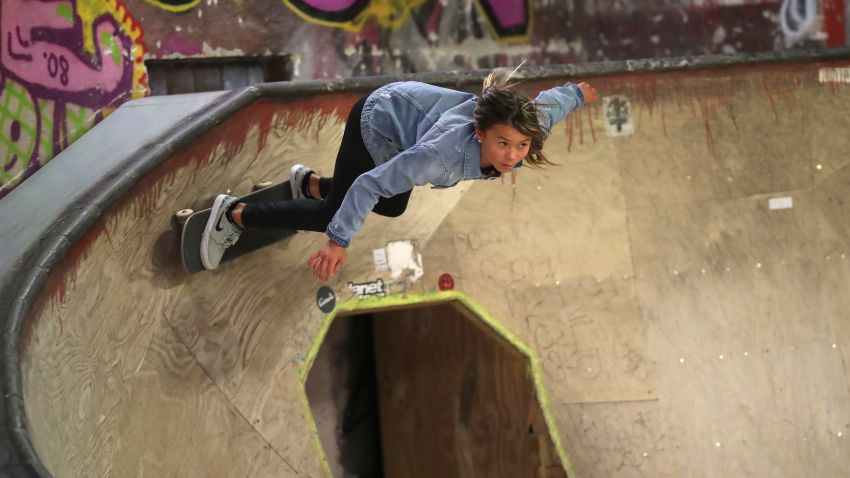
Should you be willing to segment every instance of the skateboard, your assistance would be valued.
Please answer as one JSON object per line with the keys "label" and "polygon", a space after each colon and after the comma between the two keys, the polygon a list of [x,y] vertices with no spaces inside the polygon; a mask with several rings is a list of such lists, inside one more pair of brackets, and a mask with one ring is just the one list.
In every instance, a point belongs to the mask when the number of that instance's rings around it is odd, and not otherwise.
{"label": "skateboard", "polygon": [[[182,210],[176,213],[177,223],[182,223],[181,242],[181,258],[184,269],[189,273],[195,273],[205,270],[200,257],[200,246],[203,232],[211,212],[211,207],[200,211]],[[223,263],[274,243],[295,234],[295,230],[280,228],[266,229],[250,228],[243,231],[238,241],[224,252],[221,263]],[[238,199],[242,202],[247,203],[255,203],[284,200],[292,200],[292,195],[289,180],[277,184],[263,183],[254,187],[255,191]]]}

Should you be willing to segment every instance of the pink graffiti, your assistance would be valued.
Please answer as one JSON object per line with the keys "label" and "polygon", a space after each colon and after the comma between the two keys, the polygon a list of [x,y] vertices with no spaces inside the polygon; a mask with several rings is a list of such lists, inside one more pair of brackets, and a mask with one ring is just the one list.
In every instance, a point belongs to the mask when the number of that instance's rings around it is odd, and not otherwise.
{"label": "pink graffiti", "polygon": [[356,0],[349,0],[345,1],[333,0],[303,0],[303,3],[318,10],[328,12],[340,12],[350,7],[358,1]]}
{"label": "pink graffiti", "polygon": [[61,96],[63,100],[84,104],[91,103],[85,98],[98,99],[92,106],[102,106],[106,95],[127,90],[131,80],[132,65],[129,57],[130,41],[121,34],[114,19],[106,15],[95,20],[92,24],[96,54],[92,57],[83,50],[83,25],[76,13],[70,18],[63,17],[59,12],[77,12],[73,1],[39,0],[1,0],[0,5],[0,43],[2,50],[0,61],[8,74],[43,98]]}
{"label": "pink graffiti", "polygon": [[526,24],[528,20],[527,16],[528,12],[526,0],[478,0],[483,4],[489,4],[485,8],[492,12],[495,20],[498,24],[497,26],[503,28],[514,27]]}
{"label": "pink graffiti", "polygon": [[[530,0],[476,0],[477,5],[481,7],[499,37],[508,37],[527,34],[529,26],[529,6]],[[295,9],[311,17],[321,20],[328,20],[340,22],[353,21],[365,11],[372,7],[377,10],[385,9],[388,5],[371,0],[290,0]],[[444,2],[429,2],[430,6],[424,6],[432,10],[429,22],[439,18],[442,7],[449,5]],[[393,6],[401,7],[395,4],[414,3],[397,0]],[[470,2],[466,8],[474,8]],[[429,32],[434,30],[430,27]]]}

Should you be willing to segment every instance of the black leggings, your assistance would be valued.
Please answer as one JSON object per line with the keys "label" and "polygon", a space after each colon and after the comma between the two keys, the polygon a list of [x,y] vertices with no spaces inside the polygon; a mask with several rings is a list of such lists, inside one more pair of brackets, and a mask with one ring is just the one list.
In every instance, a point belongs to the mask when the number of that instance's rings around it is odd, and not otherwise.
{"label": "black leggings", "polygon": [[[242,221],[245,227],[270,228],[284,228],[309,231],[325,232],[329,223],[341,205],[344,198],[355,179],[375,167],[374,161],[364,144],[361,132],[361,113],[367,97],[363,96],[353,107],[348,117],[336,161],[332,178],[321,178],[320,189],[323,199],[301,199],[263,203],[247,204],[242,213]],[[373,209],[375,213],[389,217],[398,217],[405,211],[411,192],[407,192],[388,198],[381,197]]]}

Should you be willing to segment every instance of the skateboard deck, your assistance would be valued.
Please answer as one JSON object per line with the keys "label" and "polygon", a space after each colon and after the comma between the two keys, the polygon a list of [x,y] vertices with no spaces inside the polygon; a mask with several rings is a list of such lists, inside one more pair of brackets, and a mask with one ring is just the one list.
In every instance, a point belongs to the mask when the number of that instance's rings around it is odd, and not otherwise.
{"label": "skateboard deck", "polygon": [[[190,273],[195,273],[205,270],[200,257],[200,245],[204,229],[211,212],[211,207],[197,212],[190,215],[182,227],[181,240],[181,258],[184,269]],[[223,263],[279,241],[294,234],[295,230],[280,228],[266,229],[250,228],[243,231],[237,243],[226,250],[220,263]],[[284,200],[292,200],[292,195],[288,180],[256,191],[244,196],[240,197],[240,201],[246,203],[255,203]]]}

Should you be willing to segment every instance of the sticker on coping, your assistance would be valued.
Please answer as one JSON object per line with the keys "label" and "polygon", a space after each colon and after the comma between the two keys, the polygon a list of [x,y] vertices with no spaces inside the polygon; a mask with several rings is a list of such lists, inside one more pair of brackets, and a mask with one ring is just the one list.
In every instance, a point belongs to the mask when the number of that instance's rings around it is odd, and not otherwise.
{"label": "sticker on coping", "polygon": [[779,197],[770,199],[768,204],[770,210],[789,209],[793,207],[793,201],[792,197]]}
{"label": "sticker on coping", "polygon": [[319,309],[324,313],[329,313],[334,309],[336,300],[335,295],[333,291],[330,287],[326,286],[321,286],[318,291],[316,298],[316,302]]}
{"label": "sticker on coping", "polygon": [[368,296],[384,297],[388,294],[385,285],[381,277],[375,281],[370,282],[358,283],[349,282],[348,286],[351,292],[356,296],[360,298]]}
{"label": "sticker on coping", "polygon": [[821,68],[819,71],[819,83],[850,83],[850,67],[846,67],[844,68]]}
{"label": "sticker on coping", "polygon": [[631,107],[630,103],[626,97],[622,95],[617,95],[603,98],[603,108],[605,113],[606,135],[613,137],[630,135],[634,133],[634,125],[631,115]]}
{"label": "sticker on coping", "polygon": [[412,282],[416,281],[424,275],[424,270],[422,264],[422,255],[417,252],[412,240],[389,242],[385,248],[373,250],[373,258],[375,265],[376,271],[390,270],[391,279],[398,279],[403,277]]}

